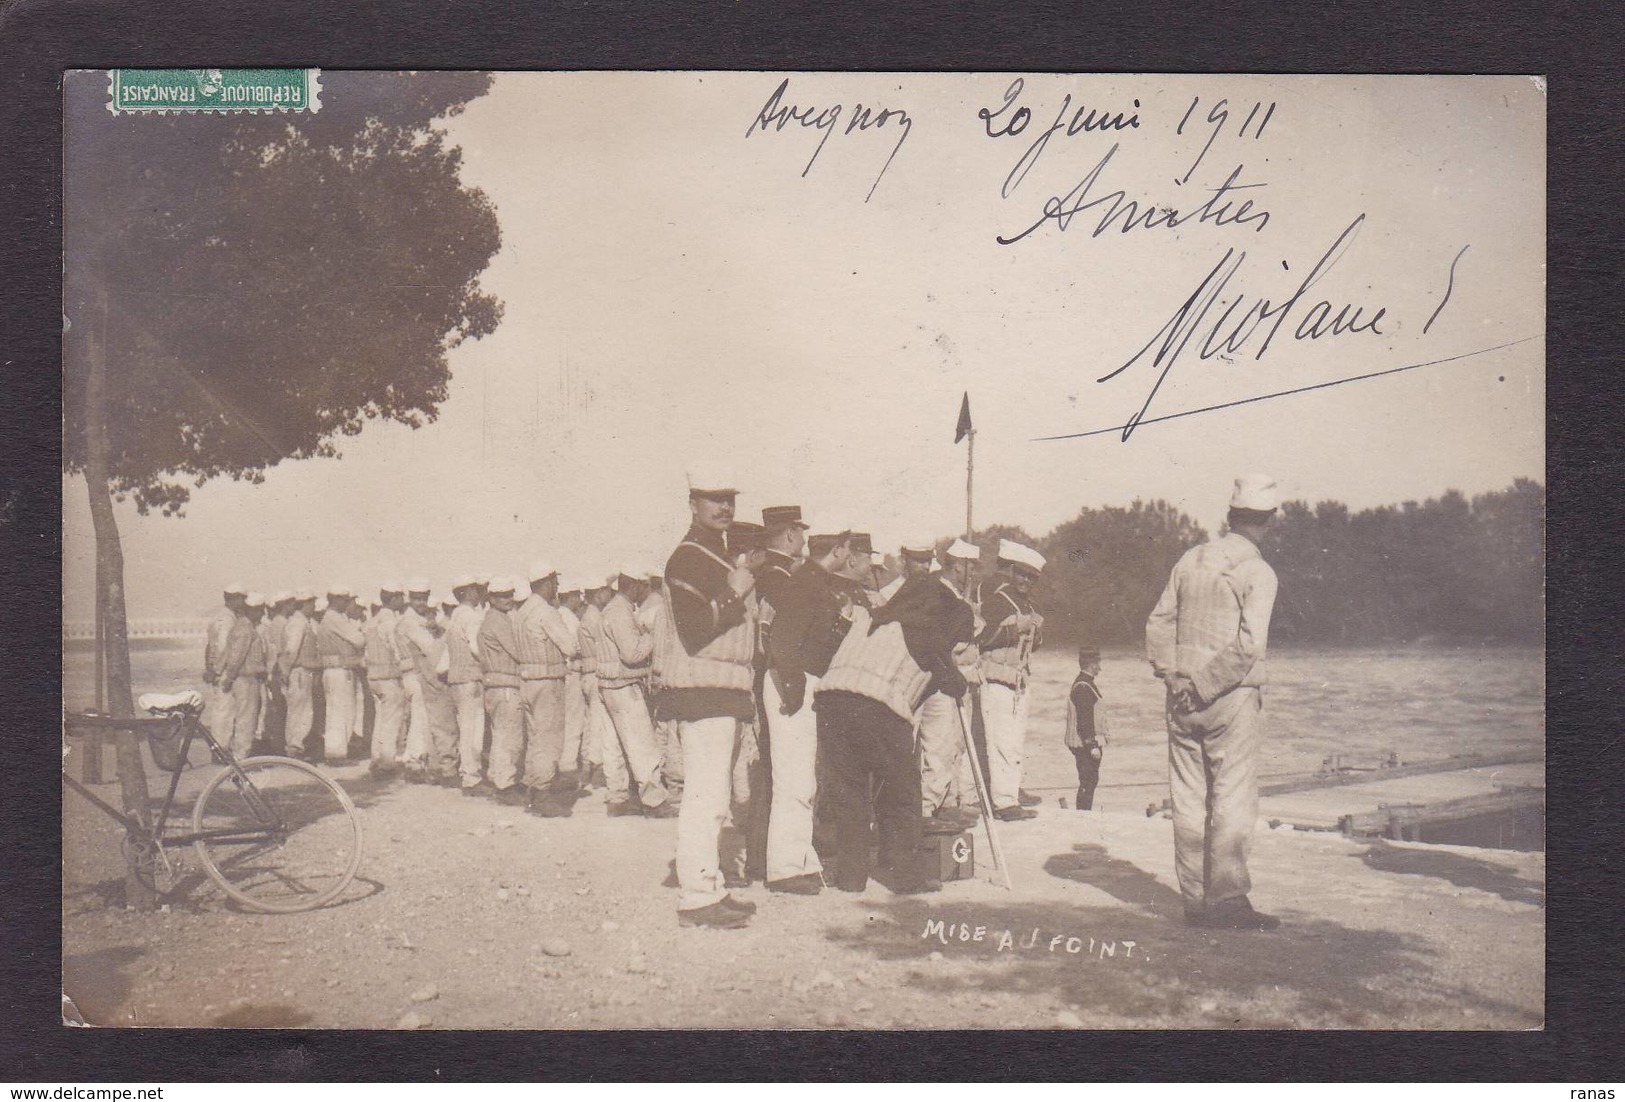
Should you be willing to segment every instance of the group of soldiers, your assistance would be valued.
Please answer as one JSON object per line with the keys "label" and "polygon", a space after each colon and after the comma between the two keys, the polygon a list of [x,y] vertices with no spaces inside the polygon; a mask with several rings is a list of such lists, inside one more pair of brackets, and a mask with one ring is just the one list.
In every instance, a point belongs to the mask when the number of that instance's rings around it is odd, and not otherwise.
{"label": "group of soldiers", "polygon": [[[748,924],[756,906],[729,893],[757,879],[783,895],[865,890],[871,875],[896,893],[940,890],[939,872],[921,857],[926,830],[958,833],[986,811],[1004,821],[1035,817],[1021,783],[1031,661],[1045,623],[1030,594],[1046,563],[1035,549],[1001,539],[991,573],[980,569],[981,551],[969,542],[904,544],[896,571],[882,565],[867,532],[811,528],[796,505],[765,507],[759,523],[735,519],[738,490],[731,476],[700,471],[689,474],[690,528],[662,567],[625,567],[606,577],[564,578],[545,561],[517,577],[459,577],[438,607],[427,580],[383,584],[369,610],[346,585],[262,597],[230,585],[223,614],[210,627],[204,676],[216,692],[212,725],[238,754],[260,747],[330,761],[365,752],[375,775],[445,785],[549,817],[566,817],[587,787],[606,787],[608,814],[676,818],[680,925],[735,929]],[[1183,555],[1146,626],[1152,671],[1166,683],[1177,871],[1191,924],[1257,930],[1280,924],[1248,903],[1247,853],[1256,813],[1264,654],[1277,581],[1258,547],[1279,506],[1275,480],[1257,474],[1236,480],[1225,533]],[[1079,762],[1079,808],[1091,805],[1105,735],[1096,650],[1083,648],[1069,699],[1065,742]]]}
{"label": "group of soldiers", "polygon": [[[1045,559],[1029,546],[1001,540],[991,576],[980,578],[981,551],[968,542],[907,544],[889,567],[860,530],[813,531],[798,506],[767,506],[759,523],[735,519],[736,489],[730,477],[697,472],[690,475],[691,528],[663,566],[624,567],[607,576],[571,577],[540,561],[519,577],[461,576],[439,604],[426,579],[384,583],[367,603],[348,585],[262,596],[233,584],[207,638],[204,679],[215,689],[210,724],[238,754],[269,751],[331,762],[366,755],[374,776],[453,787],[546,817],[566,817],[587,789],[605,787],[608,814],[678,818],[679,919],[684,925],[735,928],[747,924],[755,906],[727,892],[760,878],[773,893],[815,894],[827,886],[861,892],[872,874],[897,892],[935,891],[941,884],[921,854],[925,831],[957,833],[981,815],[977,770],[983,769],[993,815],[1006,821],[1033,817],[1021,785],[1030,656],[1041,641],[1043,621],[1030,596]],[[980,708],[972,718],[971,685],[979,686]]]}

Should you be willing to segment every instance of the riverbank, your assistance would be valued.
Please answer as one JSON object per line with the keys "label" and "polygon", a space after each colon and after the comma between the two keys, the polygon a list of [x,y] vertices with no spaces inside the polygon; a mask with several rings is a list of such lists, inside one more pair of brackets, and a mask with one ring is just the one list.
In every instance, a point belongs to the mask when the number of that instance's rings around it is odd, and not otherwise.
{"label": "riverbank", "polygon": [[1543,1022],[1545,864],[1543,854],[1348,840],[1336,835],[1261,829],[1253,853],[1255,904],[1284,918],[1271,934],[1196,930],[1184,926],[1172,866],[1171,822],[1136,812],[1075,813],[1046,803],[1034,821],[999,825],[1016,891],[995,886],[982,832],[975,833],[980,879],[949,883],[939,895],[899,897],[874,884],[861,897],[830,891],[812,899],[768,894],[759,884],[741,893],[761,908],[746,931],[679,929],[670,869],[675,822],[606,818],[600,796],[583,802],[570,820],[542,820],[446,789],[373,782],[359,764],[336,771],[364,816],[368,850],[359,877],[342,903],[308,915],[270,916],[236,913],[213,888],[199,882],[166,913],[138,914],[121,909],[117,828],[71,800],[64,844],[64,986],[81,1016],[95,1024],[269,1026],[316,1028],[1205,1028],[1530,1029]]}

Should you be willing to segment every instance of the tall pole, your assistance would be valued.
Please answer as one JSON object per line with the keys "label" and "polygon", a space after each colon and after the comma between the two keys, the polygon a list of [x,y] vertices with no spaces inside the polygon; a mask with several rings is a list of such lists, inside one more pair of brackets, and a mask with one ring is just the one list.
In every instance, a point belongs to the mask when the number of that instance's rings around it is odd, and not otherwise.
{"label": "tall pole", "polygon": [[974,466],[974,449],[975,429],[968,431],[966,505],[965,539],[971,542],[974,533],[973,518],[973,488]]}

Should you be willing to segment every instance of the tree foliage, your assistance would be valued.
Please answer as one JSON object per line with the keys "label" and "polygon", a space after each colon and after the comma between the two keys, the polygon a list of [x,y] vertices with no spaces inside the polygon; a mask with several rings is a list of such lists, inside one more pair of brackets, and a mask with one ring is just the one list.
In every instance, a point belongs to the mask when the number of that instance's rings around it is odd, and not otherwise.
{"label": "tree foliage", "polygon": [[[1455,490],[1427,501],[1353,512],[1336,501],[1285,503],[1262,548],[1281,581],[1271,632],[1277,642],[1323,645],[1472,640],[1538,643],[1543,636],[1544,494],[1540,484],[1520,478],[1509,489],[1468,499]],[[1209,537],[1194,520],[1164,501],[1085,510],[1037,539],[1018,528],[998,526],[976,533],[987,564],[1000,536],[1036,547],[1049,561],[1035,591],[1050,641],[1132,645],[1142,642],[1145,621],[1180,554]]]}
{"label": "tree foliage", "polygon": [[501,242],[496,213],[486,196],[461,184],[459,155],[435,124],[487,90],[491,77],[475,73],[327,73],[318,114],[115,116],[106,110],[106,74],[76,71],[65,81],[68,127],[65,170],[67,335],[64,343],[65,467],[82,472],[86,458],[84,384],[95,333],[108,362],[108,436],[112,490],[145,511],[179,512],[193,487],[221,476],[257,482],[282,459],[337,455],[336,438],[358,433],[369,418],[417,425],[435,418],[449,379],[446,354],[461,341],[493,332],[502,307],[477,281]]}

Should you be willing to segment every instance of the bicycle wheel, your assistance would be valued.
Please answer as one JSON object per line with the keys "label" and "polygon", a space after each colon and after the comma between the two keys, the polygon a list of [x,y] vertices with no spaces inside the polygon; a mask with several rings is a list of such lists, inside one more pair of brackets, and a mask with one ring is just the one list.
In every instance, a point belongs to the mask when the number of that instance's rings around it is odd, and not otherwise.
{"label": "bicycle wheel", "polygon": [[358,870],[362,847],[361,826],[353,804],[343,789],[312,765],[290,758],[264,755],[240,761],[236,772],[227,767],[214,777],[199,796],[193,815],[194,833],[204,835],[193,844],[207,874],[232,898],[253,909],[276,913],[291,913],[319,908],[339,896]]}

